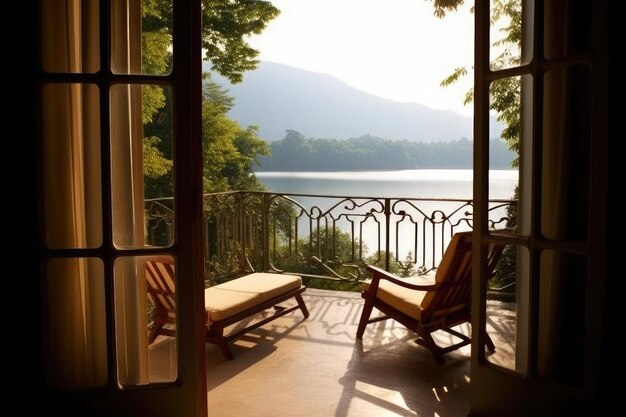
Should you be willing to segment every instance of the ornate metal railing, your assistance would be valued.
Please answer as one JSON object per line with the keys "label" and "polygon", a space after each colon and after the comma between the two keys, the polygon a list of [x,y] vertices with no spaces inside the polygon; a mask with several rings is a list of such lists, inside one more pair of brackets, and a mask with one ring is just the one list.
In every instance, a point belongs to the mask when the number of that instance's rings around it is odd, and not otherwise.
{"label": "ornate metal railing", "polygon": [[[319,195],[240,191],[205,195],[204,199],[207,276],[214,279],[250,271],[294,272],[304,276],[351,281],[363,279],[365,263],[373,263],[402,275],[422,274],[435,269],[453,233],[472,229],[472,200],[456,199],[350,197]],[[171,241],[172,223],[171,198],[146,201],[146,220],[149,242]],[[489,204],[489,224],[493,229],[506,227],[509,221],[508,214],[516,203],[512,200],[492,200]]]}

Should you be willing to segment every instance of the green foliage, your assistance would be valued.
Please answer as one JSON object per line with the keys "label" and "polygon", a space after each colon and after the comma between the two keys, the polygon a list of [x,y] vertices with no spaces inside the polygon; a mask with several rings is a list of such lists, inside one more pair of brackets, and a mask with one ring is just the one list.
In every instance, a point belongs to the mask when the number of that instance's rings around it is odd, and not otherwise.
{"label": "green foliage", "polygon": [[[288,253],[287,242],[283,241],[279,245],[272,261],[275,266],[286,271],[295,272],[312,275],[325,275],[354,279],[358,278],[357,267],[357,260],[361,243],[358,239],[353,241],[351,234],[336,228],[320,228],[313,231],[311,235],[298,240],[298,253]],[[361,249],[363,253],[367,253],[367,248],[364,244]]]}
{"label": "green foliage", "polygon": [[256,69],[258,62],[258,51],[252,48],[246,40],[252,34],[260,34],[265,28],[268,22],[277,17],[280,11],[268,1],[256,0],[202,0],[202,45],[206,53],[206,60],[212,63],[212,69],[228,79],[233,83],[241,82],[243,72]]}
{"label": "green foliage", "polygon": [[[204,192],[213,192],[239,189],[262,190],[263,186],[256,178],[252,171],[259,155],[268,155],[269,149],[266,143],[258,137],[258,129],[252,125],[244,129],[226,115],[233,105],[233,99],[207,77],[204,87],[202,110],[203,122]],[[247,40],[249,35],[260,33],[271,19],[277,16],[279,11],[267,1],[253,0],[202,0],[203,25],[202,34],[202,44],[213,69],[233,82],[241,81],[243,72],[256,68],[258,52],[249,46]],[[144,153],[145,195],[150,198],[171,196],[173,188],[171,94],[169,89],[156,85],[144,85],[142,89],[144,134]],[[168,0],[142,0],[142,72],[150,74],[167,74],[171,67],[172,55],[172,2]]]}
{"label": "green foliage", "polygon": [[454,83],[464,76],[467,75],[467,69],[464,65],[463,67],[455,68],[451,75],[450,75],[445,79],[441,81],[440,86],[445,87],[450,85]]}
{"label": "green foliage", "polygon": [[157,137],[144,137],[143,142],[144,176],[153,179],[161,177],[169,173],[173,165],[172,161],[164,157],[161,151],[156,146],[162,141]]}
{"label": "green foliage", "polygon": [[452,11],[456,11],[458,6],[462,5],[464,2],[464,0],[432,0],[435,8],[434,15],[440,18],[444,17],[447,12]]}
{"label": "green foliage", "polygon": [[[393,251],[389,253],[390,257],[389,272],[390,272],[401,277],[409,277],[420,274],[423,271],[419,268],[417,268],[413,262],[413,254],[410,250],[403,261],[398,261]],[[378,251],[365,259],[365,263],[385,269],[385,263],[386,251]]]}
{"label": "green foliage", "polygon": [[[494,81],[490,87],[490,109],[496,111],[498,120],[506,123],[502,133],[502,138],[507,141],[510,150],[518,156],[511,162],[513,167],[519,166],[519,156],[521,132],[520,117],[521,113],[521,79],[517,77],[510,77]],[[496,70],[520,65],[520,56],[522,36],[522,7],[521,0],[493,0],[491,7],[491,23],[508,22],[500,31],[502,37],[493,43],[493,47],[500,48],[501,52],[491,63],[491,69]],[[516,278],[516,252],[514,246],[506,246],[496,268],[495,275],[489,283],[490,288],[502,290],[513,286]],[[442,18],[446,11],[455,10],[457,5],[461,4],[463,0],[435,0],[435,15]],[[442,81],[441,85],[446,86],[455,82],[461,77],[467,75],[466,67],[454,69],[452,74]],[[507,216],[510,220],[506,227],[515,227],[517,223],[517,205],[507,207]],[[463,103],[467,104],[473,100],[473,91],[469,90]],[[516,185],[513,199],[519,199],[519,190]]]}
{"label": "green foliage", "polygon": [[[170,48],[172,43],[171,28],[171,2],[162,0],[142,0],[142,35],[141,44],[142,62],[142,72],[148,74],[166,74],[170,67],[172,58]],[[154,117],[165,105],[165,95],[163,89],[156,85],[144,85],[142,89],[143,121],[144,125],[153,121]]]}
{"label": "green foliage", "polygon": [[[260,158],[260,169],[278,171],[314,171],[396,169],[439,168],[472,168],[472,143],[465,138],[449,142],[424,142],[396,141],[366,135],[359,138],[342,140],[332,139],[308,139],[296,131],[288,129],[286,138],[270,143],[271,157]],[[504,169],[509,167],[515,155],[509,152],[500,139],[494,138],[491,144],[491,167]]]}
{"label": "green foliage", "polygon": [[[500,259],[496,267],[494,276],[489,282],[489,287],[493,289],[505,289],[513,285],[516,280],[516,247],[508,245],[504,248]],[[506,212],[508,219],[506,226],[508,228],[513,228],[517,227],[517,220],[518,208],[516,204],[513,204],[507,207]],[[513,199],[518,200],[519,198],[519,187],[517,184],[514,191]]]}
{"label": "green foliage", "polygon": [[[494,42],[493,46],[502,52],[491,61],[491,69],[496,70],[519,65],[522,34],[522,9],[521,0],[494,0],[492,4],[491,21],[495,24],[503,21],[509,23],[500,29],[502,37]],[[490,109],[496,111],[498,120],[504,123],[505,127],[502,133],[502,138],[507,141],[510,150],[519,155],[519,147],[521,131],[520,118],[520,105],[521,81],[519,77],[510,77],[494,81],[490,87]],[[444,17],[446,12],[456,10],[457,6],[464,2],[461,0],[434,0],[435,16]],[[468,74],[467,66],[454,69],[452,73],[441,82],[441,86],[447,86],[452,84]],[[473,99],[473,90],[469,89],[464,98],[464,104],[469,104]],[[512,167],[517,167],[519,163],[519,156],[512,161]]]}
{"label": "green foliage", "polygon": [[253,190],[264,190],[263,186],[252,173],[252,168],[256,163],[258,155],[268,155],[269,148],[265,141],[258,137],[258,129],[253,126],[244,129],[240,127],[238,123],[228,117],[227,112],[232,108],[233,100],[226,91],[215,83],[207,76],[205,81],[202,108],[202,118],[204,173],[204,192],[218,192],[238,189]]}
{"label": "green foliage", "polygon": [[155,85],[142,85],[142,121],[144,125],[152,122],[165,105],[165,96],[162,87]]}
{"label": "green foliage", "polygon": [[[165,100],[164,107],[154,114],[151,121],[144,125],[144,174],[151,172],[151,175],[144,175],[144,194],[146,198],[152,198],[169,197],[173,195],[173,170],[169,169],[166,173],[162,168],[158,168],[164,163],[158,158],[149,157],[152,152],[166,160],[172,165],[172,131],[171,108],[171,90],[167,89],[162,89]],[[159,142],[152,144],[153,150],[146,148],[146,141],[152,140],[148,138],[155,138]],[[150,165],[156,164],[155,169]]]}

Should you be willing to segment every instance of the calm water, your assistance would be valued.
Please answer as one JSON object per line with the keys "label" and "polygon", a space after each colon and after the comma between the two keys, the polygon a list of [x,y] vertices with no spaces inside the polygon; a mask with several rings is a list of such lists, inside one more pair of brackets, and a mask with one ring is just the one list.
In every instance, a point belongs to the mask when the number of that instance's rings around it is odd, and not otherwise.
{"label": "calm water", "polygon": [[[270,191],[288,193],[333,195],[348,196],[422,198],[453,198],[472,199],[472,170],[437,170],[364,171],[334,172],[261,172],[255,173],[259,180],[267,186]],[[518,180],[518,170],[493,170],[489,172],[490,184],[490,199],[508,199],[512,197],[514,188]]]}

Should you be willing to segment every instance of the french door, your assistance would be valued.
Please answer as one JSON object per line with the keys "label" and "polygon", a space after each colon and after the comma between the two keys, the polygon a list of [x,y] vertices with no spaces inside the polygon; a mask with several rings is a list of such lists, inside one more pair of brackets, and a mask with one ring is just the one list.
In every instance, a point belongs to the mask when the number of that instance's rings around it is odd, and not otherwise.
{"label": "french door", "polygon": [[[39,257],[41,276],[44,383],[44,394],[51,408],[69,415],[168,416],[207,416],[204,335],[201,120],[201,1],[77,0],[39,1],[41,47],[37,74],[39,195]],[[171,145],[173,180],[168,189],[168,233],[157,241],[148,241],[144,164],[146,116],[155,97],[171,100],[165,135]],[[146,292],[145,261],[153,257],[166,257],[174,260],[177,320],[175,336],[147,340],[152,308]],[[162,31],[170,42],[168,66],[154,69],[147,55],[150,39],[143,34],[147,6],[166,23]]]}
{"label": "french door", "polygon": [[[557,0],[549,1],[522,0],[520,25],[522,45],[519,55],[510,65],[499,65],[492,60],[498,49],[490,38],[495,2],[476,0],[475,75],[475,140],[474,159],[475,239],[472,324],[473,329],[485,329],[500,340],[495,355],[490,355],[482,349],[484,332],[475,332],[471,368],[471,411],[477,415],[564,415],[582,410],[597,381],[596,369],[601,345],[602,297],[605,275],[607,148],[606,122],[607,76],[603,51],[606,44],[606,2]],[[506,83],[517,88],[519,101],[512,104],[519,118],[520,156],[517,234],[504,237],[488,229],[486,206],[489,195],[489,137],[490,109],[494,93]],[[504,241],[513,255],[515,299],[506,303],[490,301],[484,276],[487,241]],[[503,313],[505,303],[510,308]]]}

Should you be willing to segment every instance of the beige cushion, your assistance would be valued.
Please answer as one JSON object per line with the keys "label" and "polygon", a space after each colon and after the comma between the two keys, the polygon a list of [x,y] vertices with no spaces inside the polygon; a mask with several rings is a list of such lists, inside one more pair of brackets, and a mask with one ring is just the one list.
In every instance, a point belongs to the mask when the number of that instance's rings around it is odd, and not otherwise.
{"label": "beige cushion", "polygon": [[302,283],[300,276],[267,273],[253,273],[237,279],[205,289],[205,307],[209,321],[216,321],[223,320],[273,298],[301,287]]}
{"label": "beige cushion", "polygon": [[[409,289],[395,284],[389,281],[381,279],[377,293],[377,298],[389,305],[409,316],[418,320],[420,319],[422,308],[421,304],[427,292]],[[402,280],[410,284],[426,285],[423,278],[408,278]],[[369,289],[370,281],[363,282],[365,291]]]}
{"label": "beige cushion", "polygon": [[[452,237],[436,270],[435,281],[437,284],[441,284],[444,280],[450,279],[450,273],[455,271],[450,271],[450,266],[457,255],[457,250],[461,239],[467,240],[471,240],[471,231],[468,232],[463,232],[457,233]],[[436,291],[429,291],[427,296],[424,299],[422,303],[422,308],[426,309],[435,298],[437,295]]]}

